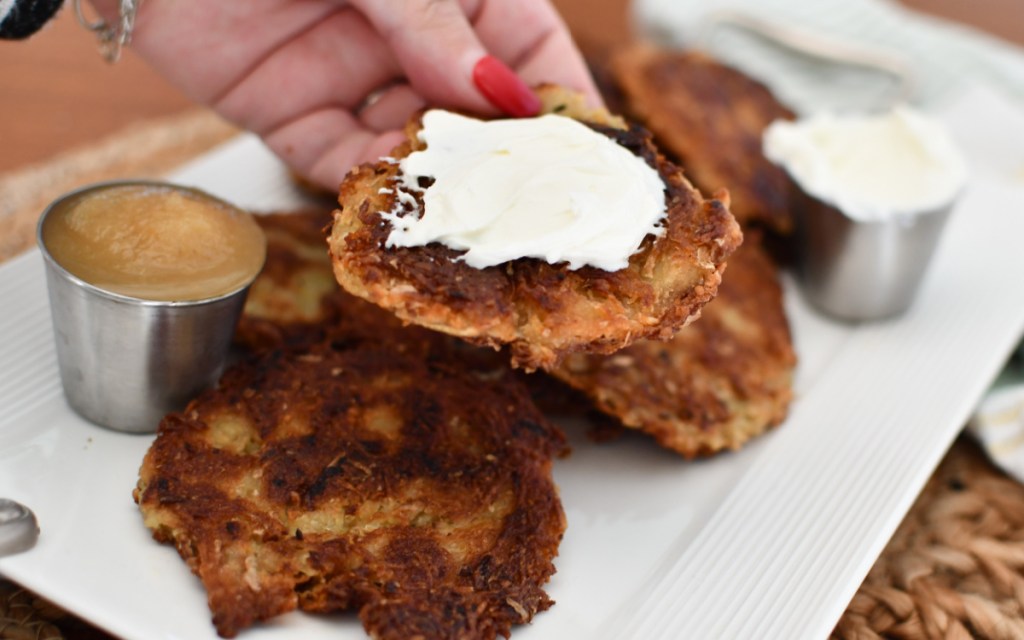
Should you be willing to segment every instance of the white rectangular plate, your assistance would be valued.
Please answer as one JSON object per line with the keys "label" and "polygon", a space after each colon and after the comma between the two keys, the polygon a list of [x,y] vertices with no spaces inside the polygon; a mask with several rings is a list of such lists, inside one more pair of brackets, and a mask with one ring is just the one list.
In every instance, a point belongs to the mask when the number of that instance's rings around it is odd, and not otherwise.
{"label": "white rectangular plate", "polygon": [[[584,637],[635,638],[824,638],[1024,328],[1024,118],[987,92],[973,92],[943,114],[976,169],[972,182],[956,209],[917,303],[906,316],[891,322],[860,326],[833,324],[810,311],[787,280],[787,303],[800,358],[794,406],[784,426],[738,453],[698,462],[685,462],[638,436],[600,446],[574,436],[574,455],[555,466],[569,525],[549,590],[557,605],[514,634],[521,639]],[[131,498],[139,464],[153,437],[111,433],[81,420],[64,405],[57,373],[40,255],[33,252],[0,267],[0,495],[29,505],[38,515],[43,534],[34,550],[0,560],[0,573],[128,640],[199,640],[216,638],[202,588],[173,549],[153,542]],[[241,205],[260,209],[289,208],[302,202],[283,169],[255,139],[242,137],[170,177],[174,181],[203,187]],[[353,615],[315,616],[296,613],[243,633],[250,640],[299,637],[310,640],[366,637]]]}

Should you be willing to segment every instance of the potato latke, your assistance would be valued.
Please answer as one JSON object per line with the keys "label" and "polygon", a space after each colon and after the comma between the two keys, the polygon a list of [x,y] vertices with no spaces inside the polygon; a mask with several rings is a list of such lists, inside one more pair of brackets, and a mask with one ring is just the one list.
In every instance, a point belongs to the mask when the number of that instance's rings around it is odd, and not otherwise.
{"label": "potato latke", "polygon": [[792,396],[791,381],[796,360],[784,310],[776,266],[752,233],[731,259],[717,297],[706,306],[700,320],[682,329],[671,342],[640,341],[611,356],[572,354],[552,374],[586,394],[600,410],[618,419],[622,424],[653,436],[659,443],[688,457],[713,454],[723,449],[737,449],[751,438],[778,424],[785,417]]}
{"label": "potato latke", "polygon": [[[396,209],[399,166],[386,160],[355,169],[342,185],[330,243],[337,280],[348,291],[392,311],[403,320],[460,337],[482,346],[510,345],[513,363],[528,370],[553,367],[567,354],[580,351],[610,353],[644,337],[666,338],[699,315],[701,307],[715,295],[725,261],[742,240],[741,232],[723,200],[706,200],[653,146],[647,133],[636,127],[629,128],[605,111],[584,108],[581,97],[551,86],[541,90],[546,110],[580,119],[633,152],[659,171],[665,184],[668,212],[662,237],[647,236],[627,268],[613,273],[586,266],[577,270],[535,259],[520,259],[485,269],[475,269],[458,260],[459,252],[437,243],[415,248],[386,248],[391,226],[380,214]],[[420,123],[415,119],[407,128],[408,140],[392,154],[399,159],[423,145],[416,136]],[[406,215],[418,215],[420,210],[406,211]]]}
{"label": "potato latke", "polygon": [[611,59],[611,75],[623,95],[627,111],[653,132],[656,141],[673,161],[679,163],[693,183],[707,194],[723,187],[729,191],[731,202],[730,209],[745,230],[752,225],[762,225],[778,233],[789,233],[793,227],[788,177],[763,155],[761,138],[765,128],[775,119],[793,119],[793,113],[778,102],[766,87],[738,71],[724,65],[701,53],[656,49],[647,45],[639,45],[618,51]]}

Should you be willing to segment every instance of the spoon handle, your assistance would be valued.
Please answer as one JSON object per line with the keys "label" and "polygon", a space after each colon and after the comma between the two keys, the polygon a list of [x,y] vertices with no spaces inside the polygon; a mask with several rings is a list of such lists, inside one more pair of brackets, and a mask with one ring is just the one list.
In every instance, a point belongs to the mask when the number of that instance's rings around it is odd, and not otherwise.
{"label": "spoon handle", "polygon": [[39,537],[39,527],[34,513],[23,505],[12,500],[0,498],[0,557],[11,555],[25,551],[33,547]]}

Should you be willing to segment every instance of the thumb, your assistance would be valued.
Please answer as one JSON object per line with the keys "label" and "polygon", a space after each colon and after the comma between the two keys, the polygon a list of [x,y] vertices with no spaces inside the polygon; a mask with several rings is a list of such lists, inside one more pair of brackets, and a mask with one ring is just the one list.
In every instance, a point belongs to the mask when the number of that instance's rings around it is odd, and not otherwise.
{"label": "thumb", "polygon": [[382,2],[378,0],[352,0],[351,4],[360,10],[389,45],[413,88],[430,103],[492,115],[496,110],[517,117],[536,115],[540,109],[540,101],[532,91],[512,70],[499,60],[489,55],[456,0],[408,0],[404,2]]}

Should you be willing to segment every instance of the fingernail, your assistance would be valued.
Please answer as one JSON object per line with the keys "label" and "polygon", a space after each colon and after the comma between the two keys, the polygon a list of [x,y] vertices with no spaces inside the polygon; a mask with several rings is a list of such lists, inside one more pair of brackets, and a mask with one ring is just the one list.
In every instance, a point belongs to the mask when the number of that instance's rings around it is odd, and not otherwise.
{"label": "fingernail", "polygon": [[536,95],[515,72],[495,57],[489,55],[481,58],[473,68],[473,82],[485,98],[495,107],[506,114],[516,117],[527,117],[537,115],[541,108],[541,102]]}

